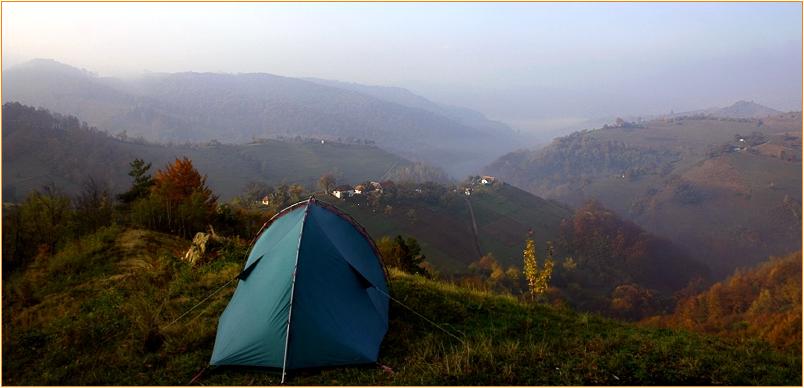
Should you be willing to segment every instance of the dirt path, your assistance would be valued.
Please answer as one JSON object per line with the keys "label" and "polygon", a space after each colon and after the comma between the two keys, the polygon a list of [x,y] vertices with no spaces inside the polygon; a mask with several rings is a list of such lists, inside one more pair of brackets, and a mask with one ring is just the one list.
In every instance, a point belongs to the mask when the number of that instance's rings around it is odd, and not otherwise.
{"label": "dirt path", "polygon": [[479,242],[479,235],[476,220],[471,202],[468,197],[463,197],[466,203],[469,210],[472,222],[472,226],[474,241],[475,248],[478,256],[477,257],[479,258],[483,256],[481,248]]}

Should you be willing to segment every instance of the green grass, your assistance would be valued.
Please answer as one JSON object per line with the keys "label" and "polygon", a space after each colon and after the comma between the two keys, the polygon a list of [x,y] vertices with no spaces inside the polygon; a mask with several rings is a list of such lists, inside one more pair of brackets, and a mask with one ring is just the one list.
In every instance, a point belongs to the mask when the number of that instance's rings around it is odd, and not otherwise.
{"label": "green grass", "polygon": [[[304,371],[290,374],[290,385],[472,385],[480,384],[575,385],[687,385],[721,384],[730,385],[801,385],[801,355],[779,353],[763,342],[732,342],[682,331],[642,327],[555,307],[523,302],[513,297],[467,289],[393,271],[390,275],[393,296],[463,339],[459,341],[392,302],[389,328],[378,362],[393,369],[392,374],[373,366]],[[3,383],[11,385],[186,384],[208,360],[212,350],[218,318],[231,296],[233,285],[172,326],[168,323],[240,272],[244,245],[232,243],[217,260],[193,267],[176,259],[188,243],[159,233],[111,228],[80,240],[51,258],[40,258],[35,266],[3,283]],[[270,385],[279,383],[279,374],[267,370],[223,368],[206,372],[199,382],[208,385]]]}
{"label": "green grass", "polygon": [[[422,247],[427,260],[444,273],[465,272],[469,264],[479,258],[474,248],[472,227],[470,213],[462,199],[451,207],[421,202],[409,201],[402,203],[392,203],[393,211],[390,216],[383,213],[382,209],[374,210],[360,200],[338,200],[329,196],[322,199],[331,202],[346,211],[365,227],[374,238],[399,234],[415,237]],[[552,201],[547,201],[508,184],[491,187],[477,187],[470,198],[478,225],[480,244],[483,255],[492,252],[502,265],[521,265],[522,250],[528,230],[532,228],[538,245],[544,250],[546,240],[556,241],[561,220],[572,216],[572,211]],[[416,220],[412,223],[406,216],[410,209],[415,210]]]}

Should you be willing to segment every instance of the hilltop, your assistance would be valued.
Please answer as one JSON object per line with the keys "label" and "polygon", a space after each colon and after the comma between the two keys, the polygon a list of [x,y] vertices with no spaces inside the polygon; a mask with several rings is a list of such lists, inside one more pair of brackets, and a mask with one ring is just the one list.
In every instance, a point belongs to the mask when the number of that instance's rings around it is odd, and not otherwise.
{"label": "hilltop", "polygon": [[673,114],[669,115],[668,118],[690,116],[708,116],[720,118],[735,118],[739,119],[762,118],[783,114],[783,112],[774,109],[757,103],[753,101],[740,100],[729,106],[713,108]]}
{"label": "hilltop", "polygon": [[224,199],[229,199],[241,193],[244,187],[253,182],[298,183],[314,186],[321,175],[330,172],[345,180],[358,181],[368,179],[379,179],[413,163],[372,145],[338,143],[313,139],[261,140],[242,145],[224,144],[216,142],[171,145],[157,144],[131,138],[115,137],[81,123],[78,118],[12,103],[3,105],[3,191],[5,201],[21,200],[30,191],[51,183],[71,194],[79,191],[83,182],[89,177],[109,185],[113,192],[121,192],[130,185],[129,163],[136,158],[141,158],[159,168],[179,157],[187,156],[207,175],[209,185]]}
{"label": "hilltop", "polygon": [[264,73],[225,74],[219,73],[150,73],[127,79],[104,77],[51,60],[38,59],[3,70],[3,103],[12,101],[80,117],[99,129],[157,142],[204,142],[214,140],[230,143],[244,143],[256,138],[292,137],[297,136],[323,138],[330,140],[369,141],[406,158],[436,164],[457,177],[476,170],[516,144],[513,131],[490,121],[477,112],[444,108],[422,97],[406,95],[408,101],[413,97],[419,104],[406,103],[388,96],[347,87],[339,83],[325,83]]}
{"label": "hilltop", "polygon": [[[801,385],[801,352],[781,352],[758,340],[727,340],[683,331],[642,327],[556,307],[523,302],[509,296],[471,290],[391,270],[390,287],[393,296],[461,338],[461,343],[398,305],[391,304],[389,331],[381,349],[379,363],[390,369],[371,367],[337,368],[291,373],[290,385],[456,385],[475,384],[542,385]],[[171,325],[174,319],[241,271],[245,244],[229,245],[218,258],[194,267],[178,259],[189,242],[159,233],[110,227],[70,243],[53,256],[41,256],[24,272],[16,273],[3,283],[3,383],[11,385],[185,385],[209,360],[218,319],[234,288],[230,286],[184,318]],[[224,369],[205,373],[197,383],[208,385],[276,385],[280,374],[257,369]]]}
{"label": "hilltop", "polygon": [[577,206],[589,199],[599,200],[603,205],[632,220],[649,231],[678,243],[713,269],[718,277],[726,276],[738,267],[754,265],[768,256],[785,254],[801,246],[801,113],[786,113],[760,119],[743,119],[689,116],[634,123],[624,122],[598,129],[578,132],[556,139],[544,149],[517,151],[504,156],[486,168],[486,172],[543,197],[557,200]]}

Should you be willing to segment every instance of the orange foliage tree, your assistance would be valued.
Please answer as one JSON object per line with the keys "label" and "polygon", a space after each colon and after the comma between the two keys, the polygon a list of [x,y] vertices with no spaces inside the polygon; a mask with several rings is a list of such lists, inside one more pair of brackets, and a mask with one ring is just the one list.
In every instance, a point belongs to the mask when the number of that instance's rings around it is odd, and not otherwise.
{"label": "orange foliage tree", "polygon": [[217,198],[206,185],[206,177],[201,175],[194,167],[191,160],[185,157],[177,160],[156,172],[149,197],[137,204],[134,211],[137,215],[139,220],[151,228],[181,235],[187,237],[195,232],[203,230],[215,214],[217,206]]}
{"label": "orange foliage tree", "polygon": [[802,266],[801,251],[781,258],[773,258],[769,261],[749,270],[738,270],[729,278],[713,285],[706,291],[679,301],[676,311],[671,315],[651,319],[646,322],[662,326],[680,327],[692,330],[737,338],[748,337],[761,338],[781,348],[800,349],[802,342]]}

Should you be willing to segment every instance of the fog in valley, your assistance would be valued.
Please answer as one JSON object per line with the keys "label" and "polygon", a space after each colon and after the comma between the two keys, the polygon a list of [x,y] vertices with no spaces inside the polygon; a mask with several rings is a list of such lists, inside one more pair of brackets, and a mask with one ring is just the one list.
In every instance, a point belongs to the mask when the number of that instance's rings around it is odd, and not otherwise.
{"label": "fog in valley", "polygon": [[49,58],[105,76],[138,77],[147,72],[178,72],[267,73],[291,77],[309,77],[373,85],[401,87],[439,103],[471,108],[527,134],[537,134],[526,143],[545,142],[568,129],[590,128],[619,116],[643,117],[729,105],[739,100],[751,100],[782,111],[797,110],[801,103],[801,4],[712,4],[632,3],[576,4],[537,3],[473,4],[378,3],[368,4],[298,4],[276,3],[242,4],[50,4],[19,3],[3,5],[3,70],[35,58]]}

